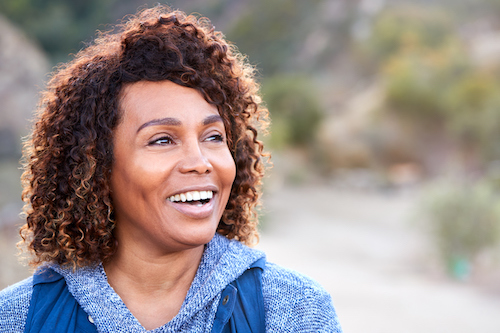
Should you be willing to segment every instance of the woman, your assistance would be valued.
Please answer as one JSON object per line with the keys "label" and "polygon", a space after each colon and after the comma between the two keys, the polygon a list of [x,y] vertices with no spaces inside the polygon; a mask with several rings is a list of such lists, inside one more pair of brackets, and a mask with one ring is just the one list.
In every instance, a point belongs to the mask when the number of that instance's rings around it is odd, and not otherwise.
{"label": "woman", "polygon": [[101,34],[93,45],[83,50],[69,63],[55,72],[44,95],[30,141],[25,146],[24,198],[27,221],[20,232],[33,256],[32,264],[39,267],[33,277],[0,292],[0,331],[5,332],[216,332],[284,332],[341,332],[330,297],[318,284],[303,276],[266,262],[263,253],[248,248],[257,238],[255,209],[263,172],[263,145],[257,138],[257,129],[266,125],[267,110],[261,106],[251,67],[207,22],[160,6],[144,10],[110,32]]}

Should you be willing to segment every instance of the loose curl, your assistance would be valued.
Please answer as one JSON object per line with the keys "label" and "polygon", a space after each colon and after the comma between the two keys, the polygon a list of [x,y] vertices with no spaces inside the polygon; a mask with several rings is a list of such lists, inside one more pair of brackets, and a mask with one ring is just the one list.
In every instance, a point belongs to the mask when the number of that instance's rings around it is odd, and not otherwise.
{"label": "loose curl", "polygon": [[253,69],[239,52],[223,38],[222,34],[214,30],[208,21],[160,5],[129,17],[111,31],[99,34],[94,43],[78,53],[73,60],[55,71],[42,97],[31,136],[24,146],[23,198],[26,223],[19,232],[33,255],[32,265],[49,262],[80,267],[108,260],[116,250],[117,242],[114,236],[113,204],[110,195],[110,178],[113,159],[113,132],[120,120],[120,91],[125,84],[141,81],[157,81],[166,80],[198,90],[210,104],[216,105],[225,125],[229,148],[236,165],[236,175],[227,205],[216,232],[247,244],[255,242],[258,238],[255,208],[259,201],[261,181],[264,171],[262,143],[257,139],[257,131],[267,126],[267,110],[261,104]]}

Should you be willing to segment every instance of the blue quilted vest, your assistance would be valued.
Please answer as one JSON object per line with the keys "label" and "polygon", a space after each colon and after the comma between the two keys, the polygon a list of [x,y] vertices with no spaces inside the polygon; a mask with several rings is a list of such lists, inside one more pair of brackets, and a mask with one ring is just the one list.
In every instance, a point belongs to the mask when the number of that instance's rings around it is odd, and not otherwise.
{"label": "blue quilted vest", "polygon": [[[97,330],[88,314],[82,308],[71,294],[63,277],[52,269],[44,269],[35,273],[33,280],[33,292],[24,333],[97,333]],[[265,316],[262,289],[262,274],[265,264],[265,259],[263,258],[257,261],[237,279],[229,284],[223,291],[213,324],[212,333],[250,332],[255,333],[265,332]]]}

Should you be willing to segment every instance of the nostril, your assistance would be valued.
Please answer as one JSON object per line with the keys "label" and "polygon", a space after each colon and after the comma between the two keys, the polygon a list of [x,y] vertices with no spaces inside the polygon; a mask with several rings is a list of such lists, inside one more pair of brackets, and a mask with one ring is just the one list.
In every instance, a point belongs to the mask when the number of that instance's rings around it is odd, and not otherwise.
{"label": "nostril", "polygon": [[187,152],[179,163],[180,171],[184,173],[190,173],[207,174],[211,172],[213,168],[209,160],[200,152],[194,153],[188,154]]}

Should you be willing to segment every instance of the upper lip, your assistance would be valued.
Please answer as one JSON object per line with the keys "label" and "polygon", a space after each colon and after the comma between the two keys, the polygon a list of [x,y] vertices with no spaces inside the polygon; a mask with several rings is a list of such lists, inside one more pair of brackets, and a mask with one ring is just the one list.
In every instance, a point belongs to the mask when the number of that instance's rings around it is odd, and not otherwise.
{"label": "upper lip", "polygon": [[198,185],[188,186],[181,189],[177,190],[171,194],[167,196],[167,198],[171,197],[171,196],[183,193],[194,191],[207,191],[218,192],[218,190],[217,186],[213,185],[209,184],[211,185]]}

